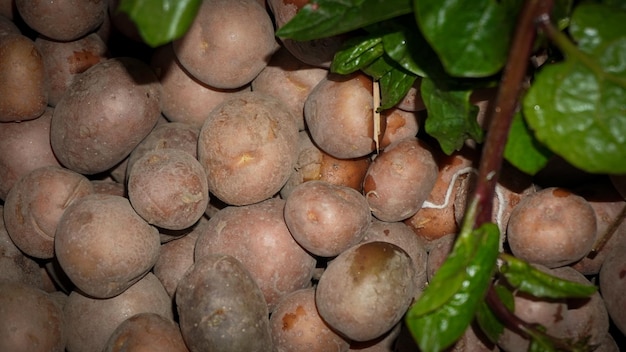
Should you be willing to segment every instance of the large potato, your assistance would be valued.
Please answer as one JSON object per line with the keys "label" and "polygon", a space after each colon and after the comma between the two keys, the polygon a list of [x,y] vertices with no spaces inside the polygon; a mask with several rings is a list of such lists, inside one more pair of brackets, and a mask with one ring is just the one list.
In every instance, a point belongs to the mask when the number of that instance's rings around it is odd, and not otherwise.
{"label": "large potato", "polygon": [[214,109],[208,116],[200,132],[198,143],[198,159],[206,169],[209,188],[216,197],[229,205],[245,205],[259,202],[269,198],[278,193],[290,176],[298,156],[298,130],[295,120],[281,102],[270,96],[255,92],[246,92],[224,102]]}
{"label": "large potato", "polygon": [[183,337],[192,352],[210,351],[221,352],[272,351],[272,342],[269,325],[268,310],[263,294],[254,280],[244,266],[234,257],[227,255],[209,255],[198,258],[179,283],[176,295],[176,304],[180,320],[180,326]]}
{"label": "large potato", "polygon": [[120,294],[147,274],[158,258],[160,243],[157,229],[150,225],[134,211],[128,199],[118,196],[102,194],[91,194],[78,199],[66,209],[59,221],[55,238],[55,254],[62,269],[76,286],[87,295],[100,298],[108,298]]}
{"label": "large potato", "polygon": [[120,57],[106,60],[94,65],[75,79],[55,108],[51,125],[51,144],[56,156],[64,166],[83,174],[94,174],[108,170],[122,161],[153,129],[161,115],[160,98],[160,84],[149,66],[137,59]]}
{"label": "large potato", "polygon": [[274,27],[267,11],[255,0],[204,0],[201,5],[192,25],[183,37],[174,41],[173,46],[176,55],[182,65],[193,77],[210,86],[221,89],[233,89],[242,87],[251,82],[268,63],[272,54],[278,47],[274,35]]}

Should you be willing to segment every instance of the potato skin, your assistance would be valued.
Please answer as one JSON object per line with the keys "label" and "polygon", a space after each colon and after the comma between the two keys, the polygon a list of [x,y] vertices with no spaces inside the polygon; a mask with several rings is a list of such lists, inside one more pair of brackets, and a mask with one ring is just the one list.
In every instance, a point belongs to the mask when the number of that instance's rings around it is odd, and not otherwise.
{"label": "potato skin", "polygon": [[174,41],[173,46],[175,53],[181,64],[193,77],[212,87],[222,89],[233,89],[240,88],[251,82],[268,63],[272,54],[278,47],[274,35],[274,27],[267,11],[255,0],[204,0],[201,5],[192,25],[183,37]]}
{"label": "potato skin", "polygon": [[269,326],[268,311],[263,294],[245,267],[233,256],[216,254],[204,256],[196,260],[179,283],[176,294],[176,304],[180,320],[180,327],[184,339],[191,351],[235,352],[252,351],[271,351],[273,347]]}
{"label": "potato skin", "polygon": [[626,335],[626,315],[623,314],[626,310],[626,297],[624,293],[626,289],[626,258],[623,253],[626,253],[626,244],[612,249],[605,259],[599,273],[600,291],[602,294],[608,312],[614,324],[622,333]]}
{"label": "potato skin", "polygon": [[120,294],[148,273],[158,258],[160,243],[158,231],[139,216],[133,209],[128,199],[118,196],[102,194],[91,194],[78,199],[65,210],[59,222],[55,238],[55,251],[59,264],[70,279],[82,292],[93,297],[108,298]]}
{"label": "potato skin", "polygon": [[19,248],[27,254],[36,258],[51,259],[54,255],[54,240],[58,222],[66,208],[74,201],[86,195],[94,193],[93,186],[85,176],[64,168],[53,166],[49,166],[36,169],[21,178],[10,191],[5,201],[5,224],[12,239]]}
{"label": "potato skin", "polygon": [[146,312],[133,315],[119,325],[111,335],[103,352],[130,352],[141,351],[164,352],[187,352],[188,350],[185,344],[178,326],[174,321],[156,313],[150,312]]}
{"label": "potato skin", "polygon": [[0,323],[0,350],[15,352],[63,352],[66,344],[66,328],[62,310],[46,292],[28,285],[19,283],[0,282]]}
{"label": "potato skin", "polygon": [[120,57],[103,61],[91,67],[75,79],[55,108],[51,125],[51,143],[54,153],[63,165],[82,174],[93,174],[109,170],[126,158],[131,152],[150,132],[155,126],[161,114],[160,99],[160,84],[148,65],[134,58]]}
{"label": "potato skin", "polygon": [[424,142],[414,137],[409,137],[394,142],[379,154],[370,165],[364,180],[364,192],[374,216],[380,220],[389,222],[402,221],[412,216],[420,209],[435,185],[439,170],[429,146]]}
{"label": "potato skin", "polygon": [[345,251],[330,262],[320,278],[315,299],[320,316],[332,327],[348,338],[357,341],[365,341],[377,338],[393,328],[400,320],[408,308],[414,297],[414,269],[410,258],[406,252],[392,243],[375,241],[359,244]]}
{"label": "potato skin", "polygon": [[198,143],[198,159],[206,170],[209,188],[216,197],[230,205],[243,205],[256,203],[267,199],[278,193],[290,176],[298,156],[298,130],[294,119],[285,107],[275,98],[258,92],[245,92],[219,105],[208,116],[200,132]]}
{"label": "potato skin", "polygon": [[43,57],[35,45],[34,41],[21,34],[8,34],[0,37],[0,97],[0,122],[31,120],[41,116],[45,111],[48,101],[48,80],[45,73]]}

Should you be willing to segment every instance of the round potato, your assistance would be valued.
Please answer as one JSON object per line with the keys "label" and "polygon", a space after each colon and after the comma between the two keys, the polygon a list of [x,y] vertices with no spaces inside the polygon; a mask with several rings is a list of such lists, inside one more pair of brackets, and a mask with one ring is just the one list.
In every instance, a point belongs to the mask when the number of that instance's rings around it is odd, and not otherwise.
{"label": "round potato", "polygon": [[229,205],[243,205],[256,203],[269,198],[278,193],[290,176],[298,156],[298,130],[294,119],[284,105],[275,98],[258,92],[246,92],[224,102],[214,109],[207,118],[200,132],[198,143],[198,159],[207,172],[209,190],[218,198]]}
{"label": "round potato", "polygon": [[121,323],[115,330],[109,338],[103,352],[147,351],[158,352],[188,352],[180,330],[178,326],[174,321],[156,313],[150,312],[144,312],[132,316]]}
{"label": "round potato", "polygon": [[56,156],[63,165],[82,174],[94,174],[109,170],[126,158],[132,151],[150,132],[155,126],[161,114],[160,99],[160,84],[150,67],[136,58],[118,57],[103,61],[91,67],[72,82],[67,91],[55,108],[51,125],[51,145]]}

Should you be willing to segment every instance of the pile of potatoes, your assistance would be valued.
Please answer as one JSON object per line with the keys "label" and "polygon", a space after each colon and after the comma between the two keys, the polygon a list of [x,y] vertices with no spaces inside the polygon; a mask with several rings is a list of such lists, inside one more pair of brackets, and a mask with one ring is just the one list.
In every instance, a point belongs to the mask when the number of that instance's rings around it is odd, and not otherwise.
{"label": "pile of potatoes", "polygon": [[[453,155],[444,155],[422,129],[426,113],[417,89],[413,89],[395,108],[376,113],[375,84],[366,74],[336,75],[328,70],[333,55],[350,34],[307,42],[282,41],[273,34],[298,11],[297,2],[274,0],[204,0],[188,34],[155,50],[143,44],[131,20],[115,11],[119,1],[30,0],[0,0],[0,351],[321,351],[417,351],[401,319],[449,253],[474,184],[480,147],[471,142]],[[588,175],[555,158],[542,173],[532,178],[505,164],[496,192],[493,220],[502,232],[501,249],[557,276],[599,286],[600,291],[587,300],[540,300],[516,293],[516,313],[527,321],[543,324],[549,333],[562,338],[586,338],[601,351],[616,351],[626,332],[626,273],[625,176]],[[526,351],[528,340],[508,329],[497,343],[489,342],[473,325],[450,351]],[[600,252],[590,253],[595,243],[607,233],[612,234]],[[488,101],[476,98],[483,111]]]}

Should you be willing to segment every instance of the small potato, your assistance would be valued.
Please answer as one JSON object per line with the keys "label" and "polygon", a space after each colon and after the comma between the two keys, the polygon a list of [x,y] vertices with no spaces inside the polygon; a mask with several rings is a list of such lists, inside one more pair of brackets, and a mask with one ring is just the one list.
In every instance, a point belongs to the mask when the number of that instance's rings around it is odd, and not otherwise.
{"label": "small potato", "polygon": [[58,0],[53,1],[43,0],[15,0],[16,7],[21,17],[30,28],[47,37],[59,41],[69,41],[77,39],[95,30],[103,23],[107,6],[107,1]]}
{"label": "small potato", "polygon": [[380,220],[389,222],[402,221],[412,216],[420,209],[435,185],[439,170],[430,148],[427,144],[414,137],[410,137],[397,141],[389,146],[376,157],[370,166],[364,180],[364,192],[373,215]]}
{"label": "small potato", "polygon": [[349,348],[349,341],[339,335],[328,326],[319,315],[315,302],[315,288],[311,287],[292,292],[281,299],[270,318],[270,327],[276,351],[285,352],[347,352]]}
{"label": "small potato", "polygon": [[527,196],[520,201],[511,213],[507,230],[508,243],[512,252],[516,257],[551,268],[563,266],[576,262],[589,253],[595,241],[597,232],[597,221],[595,213],[590,204],[583,198],[563,188],[549,187]]}
{"label": "small potato", "polygon": [[289,178],[298,156],[298,130],[294,119],[286,108],[276,98],[257,92],[246,92],[226,101],[214,109],[207,118],[200,132],[198,143],[198,159],[206,169],[209,188],[216,197],[230,205],[243,205],[256,203],[267,199],[277,194]]}
{"label": "small potato", "polygon": [[17,26],[12,20],[11,18],[7,17],[7,14],[3,13],[4,7],[3,9],[4,3],[10,3],[14,0],[2,0],[0,3],[0,37],[9,34],[21,34],[20,30]]}
{"label": "small potato", "polygon": [[206,225],[207,220],[204,217],[195,228],[189,233],[181,237],[162,244],[161,247],[159,257],[153,268],[153,272],[162,283],[170,297],[174,298],[178,283],[185,273],[194,262],[194,250],[197,239],[202,230],[202,226]]}
{"label": "small potato", "polygon": [[50,40],[43,37],[39,37],[35,39],[35,45],[42,55],[46,74],[48,81],[48,104],[54,107],[65,93],[75,76],[85,71],[90,67],[106,59],[108,55],[108,49],[106,44],[97,34],[93,33],[79,39],[68,42],[62,42]]}
{"label": "small potato", "polygon": [[132,316],[142,313],[154,313],[160,315],[169,320],[174,319],[171,299],[168,295],[160,282],[151,272],[120,294],[111,298],[103,299],[86,296],[78,291],[71,291],[63,310],[68,334],[67,347],[67,352],[86,352],[103,351],[109,339],[119,325]]}
{"label": "small potato", "polygon": [[160,116],[160,84],[149,66],[137,59],[125,57],[118,57],[103,61],[93,66],[73,80],[66,93],[56,105],[51,125],[51,144],[55,154],[61,163],[68,168],[83,174],[94,174],[109,170],[126,158],[131,152],[150,132],[155,126]]}
{"label": "small potato", "polygon": [[163,113],[169,121],[186,123],[200,129],[210,111],[225,100],[241,92],[250,91],[250,87],[246,86],[236,89],[219,89],[205,84],[192,76],[184,69],[176,58],[171,45],[166,45],[156,49],[151,61],[151,65],[157,74],[162,86],[162,105]]}
{"label": "small potato", "polygon": [[212,87],[220,89],[234,89],[243,87],[254,79],[268,63],[272,54],[278,47],[274,35],[274,28],[270,16],[257,0],[241,0],[237,1],[223,0],[204,0],[201,4],[198,12],[190,28],[183,37],[174,41],[173,46],[176,56],[183,67],[195,78]]}
{"label": "small potato", "polygon": [[115,330],[109,338],[103,352],[138,352],[142,351],[163,352],[185,352],[189,351],[186,346],[180,330],[178,326],[174,321],[156,313],[147,312],[134,315],[122,322]]}
{"label": "small potato", "polygon": [[222,209],[209,219],[208,223],[201,232],[196,243],[194,256],[196,261],[205,255],[214,254],[227,254],[236,258],[246,267],[261,289],[271,313],[280,298],[290,292],[310,286],[313,273],[316,263],[316,259],[299,245],[292,236],[284,220],[284,211],[285,201],[277,198],[272,198],[262,202],[245,206],[230,206]]}
{"label": "small potato", "polygon": [[48,80],[45,73],[44,60],[33,40],[21,34],[8,34],[0,37],[0,97],[0,122],[22,121],[35,119],[43,114],[48,102]]}
{"label": "small potato", "polygon": [[180,319],[180,327],[184,339],[191,351],[233,352],[250,351],[272,351],[272,340],[269,326],[268,311],[263,294],[246,268],[235,258],[230,255],[205,255],[196,260],[179,283],[176,295],[176,305]]}
{"label": "small potato", "polygon": [[0,282],[0,332],[0,350],[15,352],[63,352],[66,344],[66,327],[61,307],[44,291],[21,283],[14,283]]}
{"label": "small potato", "polygon": [[66,208],[79,198],[94,193],[93,187],[87,177],[70,170],[55,166],[49,166],[34,170],[21,178],[10,191],[5,201],[4,215],[6,228],[15,244],[25,253],[36,258],[51,259],[54,255],[54,241],[58,223]]}
{"label": "small potato", "polygon": [[149,223],[160,228],[175,230],[182,230],[190,227],[202,217],[209,201],[207,177],[203,167],[196,158],[184,151],[172,148],[166,148],[148,152],[133,164],[129,174],[128,183],[128,197],[135,211]]}
{"label": "small potato", "polygon": [[614,247],[606,257],[599,274],[599,279],[600,291],[604,300],[607,310],[614,324],[622,334],[626,335],[626,315],[623,314],[626,310],[626,295],[623,293],[626,292],[626,256],[623,254],[626,253],[626,244],[618,247]]}
{"label": "small potato", "polygon": [[324,181],[308,181],[295,188],[286,201],[284,214],[285,222],[295,240],[304,248],[315,255],[326,257],[333,257],[361,241],[371,221],[371,215],[367,202],[362,194],[355,190],[346,186],[334,185]]}
{"label": "small potato", "polygon": [[372,340],[386,333],[395,326],[406,312],[413,299],[415,290],[413,280],[415,274],[411,260],[407,253],[399,247],[391,243],[374,241],[357,245],[343,252],[329,263],[319,280],[315,300],[320,316],[334,329],[346,337],[356,341]]}
{"label": "small potato", "polygon": [[[347,75],[330,74],[319,82],[308,96],[304,106],[304,114],[307,126],[313,141],[318,147],[334,157],[342,159],[362,157],[371,153],[376,150],[374,131],[374,114],[372,86],[372,79],[361,72]],[[385,128],[384,124],[385,120],[381,118],[381,136],[384,132]]]}
{"label": "small potato", "polygon": [[55,156],[50,143],[50,128],[53,109],[48,107],[40,117],[30,121],[0,123],[0,199],[5,199],[7,194],[18,179],[30,172],[38,168],[48,166],[61,166]]}
{"label": "small potato", "polygon": [[385,118],[385,127],[384,134],[381,136],[379,141],[380,145],[380,149],[384,149],[395,141],[410,137],[415,137],[419,131],[418,118],[416,114],[412,112],[408,112],[397,108],[391,108],[381,112],[381,118]]}
{"label": "small potato", "polygon": [[62,269],[76,286],[87,295],[100,298],[108,298],[120,294],[147,274],[157,260],[160,247],[158,231],[139,216],[133,209],[129,201],[123,197],[101,194],[91,194],[78,199],[67,208],[60,219],[55,236],[55,254]]}

